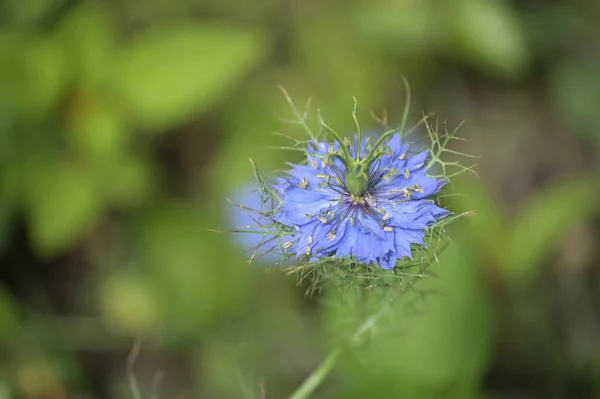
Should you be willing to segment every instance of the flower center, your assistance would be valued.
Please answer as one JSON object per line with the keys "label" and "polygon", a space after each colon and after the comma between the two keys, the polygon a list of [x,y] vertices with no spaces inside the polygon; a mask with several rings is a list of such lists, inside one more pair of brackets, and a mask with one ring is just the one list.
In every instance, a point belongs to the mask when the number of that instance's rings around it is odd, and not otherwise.
{"label": "flower center", "polygon": [[359,199],[363,200],[365,198],[362,198],[366,192],[368,187],[368,164],[361,162],[352,161],[348,163],[346,167],[345,186],[349,193],[358,200]]}

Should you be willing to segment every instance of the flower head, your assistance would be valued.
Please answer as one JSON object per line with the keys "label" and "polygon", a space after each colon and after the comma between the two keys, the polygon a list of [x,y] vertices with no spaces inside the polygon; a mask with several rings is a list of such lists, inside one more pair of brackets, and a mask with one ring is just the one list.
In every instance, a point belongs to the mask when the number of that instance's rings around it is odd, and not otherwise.
{"label": "flower head", "polygon": [[[333,143],[321,142],[310,142],[307,149],[308,164],[292,164],[287,177],[278,179],[274,186],[280,198],[279,210],[275,217],[276,222],[295,228],[295,233],[291,240],[282,244],[289,252],[307,256],[312,260],[333,256],[340,258],[351,257],[358,262],[368,264],[373,263],[385,269],[393,269],[398,258],[411,257],[411,244],[425,245],[424,236],[428,226],[450,213],[437,206],[428,198],[437,193],[446,181],[427,176],[426,162],[429,150],[410,155],[408,144],[403,143],[399,134],[382,137],[373,146],[368,138],[359,143],[352,143],[348,140]],[[389,136],[387,143],[381,142]]]}
{"label": "flower head", "polygon": [[260,186],[257,182],[253,181],[242,186],[242,187],[232,192],[230,199],[233,203],[232,207],[228,207],[228,216],[230,228],[234,231],[242,232],[245,234],[234,234],[235,243],[246,252],[251,254],[252,258],[261,259],[267,263],[275,263],[280,260],[280,256],[274,252],[269,250],[274,246],[272,238],[263,234],[270,229],[271,221],[264,215],[272,212],[275,205],[273,200],[262,195]]}

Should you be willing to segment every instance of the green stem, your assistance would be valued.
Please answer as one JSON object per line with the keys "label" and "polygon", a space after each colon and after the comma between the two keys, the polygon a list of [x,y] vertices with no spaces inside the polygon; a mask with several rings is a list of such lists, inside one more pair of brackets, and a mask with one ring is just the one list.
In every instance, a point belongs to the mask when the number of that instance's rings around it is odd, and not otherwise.
{"label": "green stem", "polygon": [[403,83],[405,87],[406,95],[405,104],[400,131],[403,135],[404,133],[404,129],[408,118],[408,114],[410,109],[411,95],[409,83],[405,77],[403,77]]}
{"label": "green stem", "polygon": [[[342,138],[341,137],[337,132],[330,128],[326,126],[326,127],[334,137],[335,139],[339,144],[344,154],[345,158],[348,160],[352,159],[352,157]],[[346,159],[343,163],[347,163]]]}
{"label": "green stem", "polygon": [[357,129],[357,143],[356,160],[360,162],[361,154],[361,130],[360,125],[358,121],[357,114],[357,101],[356,97],[353,98],[354,102],[354,106],[352,115]]}
{"label": "green stem", "polygon": [[381,136],[378,139],[375,143],[370,151],[364,161],[367,165],[372,161],[371,157],[372,158],[378,146],[388,137],[393,134],[397,132],[397,129],[393,129],[386,132]]}
{"label": "green stem", "polygon": [[328,355],[318,367],[296,390],[288,399],[307,399],[322,383],[332,370],[335,364],[342,354],[342,348],[336,348]]}

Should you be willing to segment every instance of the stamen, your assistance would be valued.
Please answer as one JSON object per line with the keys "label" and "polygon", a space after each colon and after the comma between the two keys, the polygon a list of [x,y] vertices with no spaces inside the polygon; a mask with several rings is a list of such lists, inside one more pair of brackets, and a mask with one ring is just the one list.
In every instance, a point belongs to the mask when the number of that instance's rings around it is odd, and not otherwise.
{"label": "stamen", "polygon": [[301,182],[297,183],[297,186],[302,189],[303,189],[307,188],[308,184],[308,180],[304,176],[301,180]]}

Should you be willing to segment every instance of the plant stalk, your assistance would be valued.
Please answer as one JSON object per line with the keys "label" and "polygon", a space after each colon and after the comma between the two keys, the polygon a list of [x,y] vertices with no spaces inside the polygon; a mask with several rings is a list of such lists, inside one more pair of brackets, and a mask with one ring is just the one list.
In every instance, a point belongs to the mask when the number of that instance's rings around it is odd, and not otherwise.
{"label": "plant stalk", "polygon": [[307,399],[322,383],[332,370],[342,353],[342,348],[336,348],[329,353],[329,354],[318,367],[292,394],[288,399]]}

